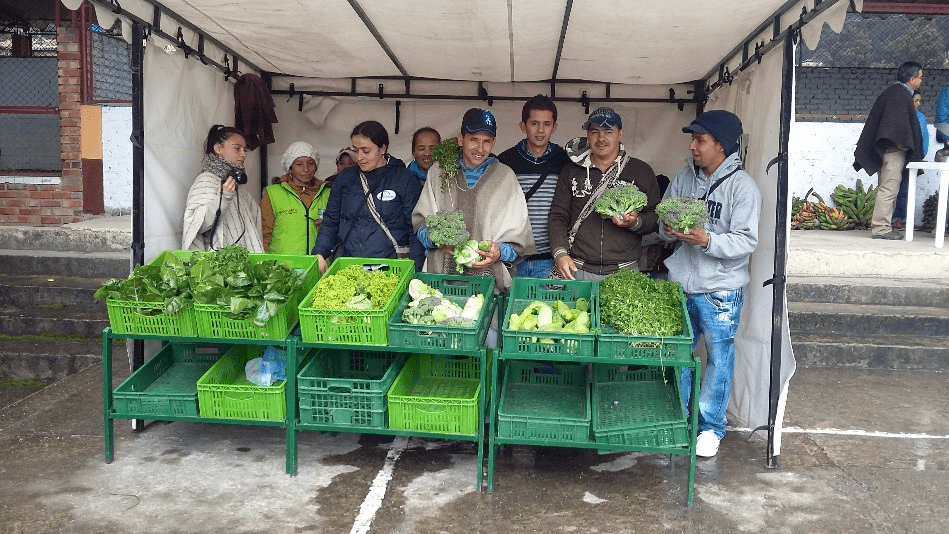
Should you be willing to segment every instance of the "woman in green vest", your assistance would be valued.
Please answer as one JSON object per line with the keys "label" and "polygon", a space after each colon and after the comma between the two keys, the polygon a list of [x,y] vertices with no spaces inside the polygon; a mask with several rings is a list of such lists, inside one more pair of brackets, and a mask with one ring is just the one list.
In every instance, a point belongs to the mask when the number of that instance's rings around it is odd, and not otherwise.
{"label": "woman in green vest", "polygon": [[272,184],[265,189],[260,202],[264,247],[267,252],[277,254],[307,255],[315,244],[319,228],[329,197],[330,189],[324,181],[317,179],[315,175],[319,162],[319,154],[313,146],[305,142],[295,142],[288,147],[282,158],[283,166],[288,172],[282,176],[274,178]]}

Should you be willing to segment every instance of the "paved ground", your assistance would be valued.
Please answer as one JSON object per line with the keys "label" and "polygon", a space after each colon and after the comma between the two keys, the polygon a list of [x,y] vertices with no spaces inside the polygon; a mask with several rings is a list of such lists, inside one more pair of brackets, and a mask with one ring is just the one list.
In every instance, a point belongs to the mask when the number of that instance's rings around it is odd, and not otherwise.
{"label": "paved ground", "polygon": [[[0,410],[0,524],[0,532],[22,533],[66,532],[141,533],[152,532],[495,533],[747,532],[943,533],[949,531],[945,504],[949,482],[949,375],[913,372],[817,369],[803,369],[792,379],[785,423],[788,427],[778,469],[764,468],[765,436],[734,429],[724,441],[718,457],[698,462],[695,505],[685,506],[687,461],[649,453],[599,454],[594,451],[513,447],[499,454],[494,493],[478,492],[475,486],[477,456],[474,443],[301,432],[298,475],[285,475],[283,430],[229,426],[153,423],[142,433],[133,432],[125,422],[116,422],[116,456],[113,464],[104,463],[101,411],[101,368],[96,365]],[[127,367],[119,350],[115,369]]]}

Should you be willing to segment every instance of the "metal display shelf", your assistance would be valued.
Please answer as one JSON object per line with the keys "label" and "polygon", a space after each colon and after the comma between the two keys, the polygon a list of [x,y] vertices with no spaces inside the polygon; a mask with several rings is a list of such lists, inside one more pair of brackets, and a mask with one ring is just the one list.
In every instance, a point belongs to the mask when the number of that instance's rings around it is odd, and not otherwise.
{"label": "metal display shelf", "polygon": [[[607,451],[632,451],[649,452],[689,457],[687,504],[691,505],[693,501],[696,460],[695,448],[697,436],[698,420],[699,379],[701,368],[700,359],[693,357],[687,362],[656,358],[626,358],[598,357],[595,353],[582,356],[541,354],[505,353],[502,346],[499,351],[493,352],[491,371],[491,383],[489,448],[487,472],[487,489],[493,492],[495,459],[498,446],[506,445],[547,446],[569,448],[588,448]],[[506,360],[521,361],[586,363],[616,365],[656,366],[673,367],[677,371],[684,367],[693,368],[693,376],[697,377],[693,382],[690,411],[689,445],[685,447],[655,446],[639,446],[623,444],[615,444],[592,441],[564,441],[503,437],[498,435],[498,415],[499,397],[502,386],[498,376],[503,376],[502,365]]]}
{"label": "metal display shelf", "polygon": [[[104,329],[102,337],[103,363],[103,411],[105,459],[108,464],[114,460],[114,419],[135,419],[155,421],[177,421],[197,423],[264,426],[284,428],[286,432],[286,473],[293,475],[297,473],[298,450],[297,432],[301,430],[309,430],[366,434],[397,435],[449,440],[477,442],[478,448],[477,488],[481,488],[483,480],[484,446],[484,418],[486,413],[488,352],[482,338],[476,350],[467,350],[428,348],[422,349],[389,345],[355,345],[328,343],[310,343],[301,340],[299,326],[283,341],[248,339],[192,337],[176,337],[136,334],[116,334],[109,328]],[[297,376],[302,358],[310,348],[320,348],[332,350],[356,350],[412,353],[423,352],[427,354],[478,357],[480,365],[477,433],[472,435],[427,432],[382,428],[371,428],[334,424],[300,423],[299,417]],[[254,420],[211,418],[199,416],[128,412],[117,412],[115,406],[114,389],[112,385],[112,342],[117,339],[157,340],[167,344],[183,343],[192,344],[238,344],[282,346],[288,356],[286,364],[286,417],[282,420]],[[496,301],[492,298],[488,312],[492,313]]]}

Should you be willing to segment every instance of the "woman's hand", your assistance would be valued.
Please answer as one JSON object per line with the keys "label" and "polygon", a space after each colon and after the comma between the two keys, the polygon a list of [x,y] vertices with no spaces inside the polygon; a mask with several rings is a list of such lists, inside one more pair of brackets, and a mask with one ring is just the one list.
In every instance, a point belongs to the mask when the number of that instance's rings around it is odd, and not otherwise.
{"label": "woman's hand", "polygon": [[316,256],[317,258],[319,271],[322,276],[325,273],[328,267],[326,259],[322,255],[318,254]]}
{"label": "woman's hand", "polygon": [[237,183],[233,177],[229,176],[222,184],[221,188],[223,192],[228,193],[233,193],[236,191]]}
{"label": "woman's hand", "polygon": [[498,245],[492,241],[488,241],[491,245],[490,251],[484,251],[479,248],[478,247],[477,252],[482,257],[471,265],[471,269],[483,269],[488,267],[499,261],[500,255],[500,250]]}

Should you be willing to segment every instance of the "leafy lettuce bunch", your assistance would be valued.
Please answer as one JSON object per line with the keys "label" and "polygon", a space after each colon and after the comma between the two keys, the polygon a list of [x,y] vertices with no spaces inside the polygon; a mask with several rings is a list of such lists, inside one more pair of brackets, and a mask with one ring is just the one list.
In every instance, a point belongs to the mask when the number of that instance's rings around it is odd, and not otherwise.
{"label": "leafy lettuce bunch", "polygon": [[705,201],[698,199],[682,197],[671,197],[664,200],[657,205],[656,212],[665,225],[680,233],[688,234],[690,228],[702,227],[708,218],[707,207]]}
{"label": "leafy lettuce bunch", "polygon": [[622,215],[629,212],[639,212],[647,203],[647,197],[634,183],[622,186],[608,189],[594,202],[594,209],[605,218],[609,218],[615,215]]}
{"label": "leafy lettuce bunch", "polygon": [[684,319],[681,305],[682,301],[678,283],[654,279],[642,273],[626,269],[622,269],[600,280],[599,288],[601,321],[623,334],[638,336],[670,336],[681,335],[684,330]]}

